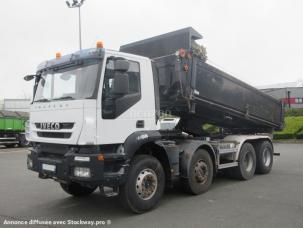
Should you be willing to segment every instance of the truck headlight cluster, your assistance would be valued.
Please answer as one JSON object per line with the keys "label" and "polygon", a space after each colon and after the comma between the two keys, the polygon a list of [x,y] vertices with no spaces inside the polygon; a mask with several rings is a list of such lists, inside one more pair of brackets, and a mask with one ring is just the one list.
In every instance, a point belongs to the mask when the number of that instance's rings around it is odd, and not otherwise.
{"label": "truck headlight cluster", "polygon": [[25,136],[26,140],[28,140],[29,142],[30,136],[30,123],[31,122],[27,121],[25,123]]}
{"label": "truck headlight cluster", "polygon": [[74,170],[74,176],[77,177],[89,178],[91,177],[91,173],[90,168],[82,167],[75,167]]}
{"label": "truck headlight cluster", "polygon": [[27,160],[27,165],[28,169],[29,169],[33,168],[33,163],[32,159],[28,157]]}
{"label": "truck headlight cluster", "polygon": [[90,157],[80,156],[75,156],[74,159],[76,161],[85,162],[89,162],[90,161]]}

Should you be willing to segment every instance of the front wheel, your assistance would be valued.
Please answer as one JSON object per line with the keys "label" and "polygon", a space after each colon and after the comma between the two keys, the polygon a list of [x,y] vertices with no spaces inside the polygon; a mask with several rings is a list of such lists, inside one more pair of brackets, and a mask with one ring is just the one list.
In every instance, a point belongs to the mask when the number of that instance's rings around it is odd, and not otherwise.
{"label": "front wheel", "polygon": [[82,197],[87,196],[91,194],[95,191],[97,187],[89,187],[83,186],[77,183],[73,182],[67,184],[63,183],[60,183],[60,185],[65,192],[76,197]]}
{"label": "front wheel", "polygon": [[126,183],[122,186],[120,186],[119,196],[122,204],[128,209],[135,213],[142,213],[151,209],[159,202],[163,194],[165,185],[165,174],[162,166],[160,162],[155,157],[148,155],[137,155],[131,163],[131,164]]}

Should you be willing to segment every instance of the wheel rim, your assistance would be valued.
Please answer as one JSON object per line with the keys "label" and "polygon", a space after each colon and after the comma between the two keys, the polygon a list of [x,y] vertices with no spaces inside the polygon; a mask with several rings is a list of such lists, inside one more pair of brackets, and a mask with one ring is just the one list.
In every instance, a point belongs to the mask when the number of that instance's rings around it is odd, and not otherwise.
{"label": "wheel rim", "polygon": [[29,145],[29,141],[25,140],[23,140],[22,143],[24,146],[28,146]]}
{"label": "wheel rim", "polygon": [[198,183],[202,184],[206,183],[206,182],[208,179],[209,172],[207,164],[203,160],[199,160],[195,165],[194,171],[194,175],[195,179],[197,182]]}
{"label": "wheel rim", "polygon": [[138,197],[144,200],[148,200],[152,198],[156,192],[158,184],[158,179],[156,173],[151,169],[143,169],[139,174],[136,180],[136,190]]}
{"label": "wheel rim", "polygon": [[251,153],[250,152],[246,153],[246,154],[244,158],[244,167],[247,172],[250,172],[252,170],[253,166],[253,157]]}
{"label": "wheel rim", "polygon": [[263,152],[263,157],[262,155],[263,163],[267,168],[270,164],[271,162],[271,154],[269,149],[267,148],[265,148]]}

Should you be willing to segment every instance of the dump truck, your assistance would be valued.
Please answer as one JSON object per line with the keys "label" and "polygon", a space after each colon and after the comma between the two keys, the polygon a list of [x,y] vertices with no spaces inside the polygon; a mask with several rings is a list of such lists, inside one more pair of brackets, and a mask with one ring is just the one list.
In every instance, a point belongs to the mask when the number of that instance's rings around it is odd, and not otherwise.
{"label": "dump truck", "polygon": [[[191,27],[121,46],[119,51],[105,49],[102,42],[98,42],[96,48],[81,50],[69,55],[56,54],[56,58],[39,64],[36,74],[24,76],[25,81],[34,79],[34,97],[31,105],[28,140],[33,144],[27,158],[28,169],[37,172],[40,178],[56,180],[64,191],[76,197],[88,196],[98,188],[107,196],[118,195],[125,207],[136,213],[142,213],[156,206],[163,194],[165,188],[180,186],[188,193],[196,195],[206,192],[211,186],[214,177],[220,172],[227,172],[231,177],[243,180],[250,180],[255,173],[264,174],[269,173],[272,168],[274,151],[271,134],[275,130],[283,128],[283,114],[281,102],[276,100],[238,79],[208,64],[205,49],[196,42],[203,37],[196,31]],[[204,131],[203,124],[212,124],[221,129],[215,134]]]}
{"label": "dump truck", "polygon": [[26,112],[9,111],[5,110],[0,110],[0,145],[4,145],[4,146],[9,148],[14,147],[17,145],[23,147],[25,147],[29,145],[29,143],[26,139],[25,134],[26,126],[26,122],[28,119],[28,113]]}

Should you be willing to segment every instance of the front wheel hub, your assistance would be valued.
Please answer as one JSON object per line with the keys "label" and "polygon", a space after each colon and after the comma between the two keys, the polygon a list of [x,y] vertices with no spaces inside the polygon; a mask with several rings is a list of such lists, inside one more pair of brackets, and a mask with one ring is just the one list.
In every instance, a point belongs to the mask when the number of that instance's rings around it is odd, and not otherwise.
{"label": "front wheel hub", "polygon": [[209,172],[208,169],[208,167],[204,160],[199,160],[195,165],[194,171],[194,175],[197,182],[201,184],[203,184],[207,181]]}
{"label": "front wheel hub", "polygon": [[140,172],[136,180],[136,192],[140,199],[147,200],[151,199],[154,195],[157,189],[158,183],[158,179],[156,174],[154,171],[154,170],[147,168],[149,169],[145,169]]}

